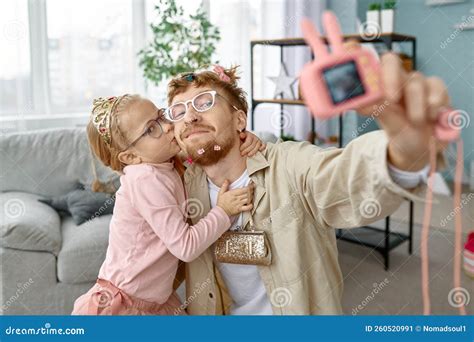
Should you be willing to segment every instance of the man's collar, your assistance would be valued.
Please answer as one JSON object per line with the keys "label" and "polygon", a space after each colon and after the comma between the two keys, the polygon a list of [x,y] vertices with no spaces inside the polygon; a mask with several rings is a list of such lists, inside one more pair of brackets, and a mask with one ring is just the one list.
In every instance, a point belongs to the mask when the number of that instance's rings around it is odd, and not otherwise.
{"label": "man's collar", "polygon": [[258,151],[253,157],[247,157],[247,168],[249,175],[250,176],[256,172],[261,170],[269,166],[269,164],[262,152]]}

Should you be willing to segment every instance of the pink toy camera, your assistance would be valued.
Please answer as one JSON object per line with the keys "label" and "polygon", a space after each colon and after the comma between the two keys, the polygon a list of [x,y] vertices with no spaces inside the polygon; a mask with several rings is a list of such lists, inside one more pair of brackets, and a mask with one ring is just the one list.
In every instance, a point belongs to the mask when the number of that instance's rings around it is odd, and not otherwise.
{"label": "pink toy camera", "polygon": [[[333,49],[329,53],[314,25],[307,19],[303,19],[301,25],[305,40],[311,48],[315,55],[315,60],[305,65],[300,75],[301,90],[307,106],[314,116],[323,119],[338,115],[347,110],[363,107],[374,103],[383,98],[383,92],[380,71],[380,64],[378,60],[370,51],[363,48],[348,51],[344,49],[342,34],[336,17],[332,12],[326,11],[323,15],[323,22],[329,43]],[[450,108],[443,108],[439,117],[439,121],[435,129],[435,134],[438,139],[444,141],[458,140],[461,130],[452,123],[456,121],[457,111]]]}
{"label": "pink toy camera", "polygon": [[379,62],[371,52],[363,48],[352,51],[344,50],[342,36],[337,19],[332,12],[324,12],[323,20],[327,36],[332,48],[331,55],[327,50],[316,29],[309,20],[303,19],[302,28],[305,39],[315,54],[315,60],[305,65],[300,76],[302,93],[307,105],[315,117],[328,118],[341,113],[346,110],[364,106],[373,103],[382,98],[383,93],[379,74],[380,70]]}

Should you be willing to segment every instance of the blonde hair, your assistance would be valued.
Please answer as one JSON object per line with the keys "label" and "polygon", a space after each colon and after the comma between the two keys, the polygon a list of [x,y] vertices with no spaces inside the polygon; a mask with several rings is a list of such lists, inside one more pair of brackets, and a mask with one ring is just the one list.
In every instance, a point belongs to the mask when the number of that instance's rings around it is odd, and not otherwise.
{"label": "blonde hair", "polygon": [[[92,121],[96,114],[95,110],[98,108],[96,107],[92,110],[91,117],[87,126],[87,134],[89,143],[92,150],[96,157],[105,165],[118,172],[122,172],[126,165],[121,162],[118,157],[119,153],[125,149],[128,143],[127,137],[120,128],[120,116],[129,109],[132,104],[142,99],[139,95],[129,95],[127,94],[122,97],[119,102],[108,115],[110,115],[110,123],[108,128],[110,131],[110,143],[107,143],[103,137],[98,131]],[[102,191],[107,186],[103,184],[96,178],[92,186],[92,191]]]}
{"label": "blonde hair", "polygon": [[238,66],[233,66],[227,69],[224,69],[224,73],[230,80],[222,80],[219,74],[213,71],[208,70],[185,73],[180,74],[171,80],[168,84],[168,104],[170,105],[175,96],[186,91],[189,87],[193,86],[200,87],[208,85],[220,89],[232,105],[233,105],[247,114],[248,110],[247,95],[243,89],[239,87],[237,82],[240,78],[237,74]]}

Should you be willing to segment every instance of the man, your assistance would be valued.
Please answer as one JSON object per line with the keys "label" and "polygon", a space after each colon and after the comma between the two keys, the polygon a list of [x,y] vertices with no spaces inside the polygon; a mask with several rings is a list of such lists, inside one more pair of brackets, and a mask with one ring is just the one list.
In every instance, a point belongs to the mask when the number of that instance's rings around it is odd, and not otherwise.
{"label": "man", "polygon": [[[366,134],[354,140],[343,149],[322,149],[306,142],[276,142],[249,159],[239,154],[239,133],[247,127],[247,105],[243,91],[237,85],[236,69],[199,72],[177,77],[170,82],[168,99],[178,142],[194,161],[185,174],[185,185],[190,198],[201,203],[203,211],[192,217],[193,222],[197,221],[215,205],[217,193],[226,178],[232,183],[231,188],[246,186],[251,179],[255,185],[254,209],[237,219],[232,229],[250,229],[250,222],[254,222],[256,230],[263,230],[267,235],[273,260],[269,266],[243,265],[216,262],[212,246],[196,260],[186,265],[187,312],[192,315],[237,314],[342,314],[341,302],[343,281],[338,263],[335,231],[331,228],[346,228],[362,226],[392,214],[405,198],[416,199],[414,192],[428,172],[430,141],[439,110],[450,103],[443,81],[436,78],[426,78],[419,72],[406,74],[396,54],[388,53],[381,58],[385,99],[373,107],[357,110],[367,116],[376,109],[378,123],[383,130]],[[357,44],[351,43],[346,48],[358,48]]]}

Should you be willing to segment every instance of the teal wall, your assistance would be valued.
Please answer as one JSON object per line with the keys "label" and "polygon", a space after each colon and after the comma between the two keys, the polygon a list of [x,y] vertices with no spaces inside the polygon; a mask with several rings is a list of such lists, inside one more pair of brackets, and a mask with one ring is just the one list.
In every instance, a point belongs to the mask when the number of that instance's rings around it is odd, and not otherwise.
{"label": "teal wall", "polygon": [[[470,116],[470,125],[463,129],[462,135],[464,142],[465,172],[470,172],[470,165],[474,157],[474,30],[464,30],[456,34],[453,24],[461,22],[470,16],[474,16],[470,11],[474,6],[474,1],[468,0],[462,3],[434,7],[425,5],[425,0],[398,0],[395,24],[395,31],[401,33],[417,36],[417,61],[418,69],[428,76],[437,76],[443,79],[447,85],[451,96],[453,107],[466,111]],[[371,0],[358,0],[357,7],[357,13],[362,22],[366,21],[365,13],[370,3],[383,1]],[[453,33],[456,37],[450,42],[445,42]],[[452,173],[452,169],[448,173],[448,178]]]}

